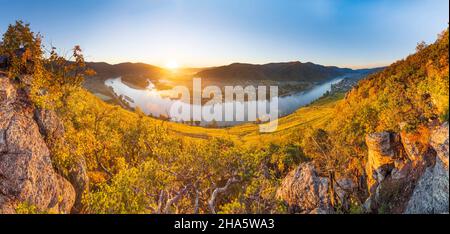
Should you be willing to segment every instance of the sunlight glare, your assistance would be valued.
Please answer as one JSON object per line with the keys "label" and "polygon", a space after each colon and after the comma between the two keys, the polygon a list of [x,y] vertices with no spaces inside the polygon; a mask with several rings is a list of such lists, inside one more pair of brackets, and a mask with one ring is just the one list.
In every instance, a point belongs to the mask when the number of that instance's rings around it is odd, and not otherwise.
{"label": "sunlight glare", "polygon": [[173,70],[177,70],[179,68],[179,64],[174,60],[171,60],[167,62],[165,66],[168,69]]}

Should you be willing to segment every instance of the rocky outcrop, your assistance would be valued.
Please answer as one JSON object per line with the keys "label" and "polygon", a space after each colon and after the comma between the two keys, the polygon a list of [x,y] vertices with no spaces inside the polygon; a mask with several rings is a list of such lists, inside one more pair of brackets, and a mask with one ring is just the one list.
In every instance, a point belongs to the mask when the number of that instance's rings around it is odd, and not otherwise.
{"label": "rocky outcrop", "polygon": [[405,210],[405,213],[412,214],[421,214],[425,213],[429,214],[442,213],[449,213],[449,167],[448,163],[449,155],[449,128],[448,123],[444,123],[444,124],[435,128],[431,134],[430,144],[436,154],[435,164],[427,167],[417,184]]}
{"label": "rocky outcrop", "polygon": [[[433,126],[431,122],[429,127],[424,127],[413,133],[401,132],[400,134],[388,132],[375,133],[366,136],[366,144],[368,148],[368,157],[366,165],[366,180],[369,196],[363,207],[366,213],[391,213],[426,214],[449,213],[449,169],[448,165],[449,147],[449,128],[448,123],[438,126]],[[295,170],[290,172],[282,182],[277,192],[277,198],[286,202],[291,213],[319,214],[336,213],[336,207],[333,203],[341,207],[349,204],[350,195],[355,194],[356,188],[352,180],[344,178],[336,181],[331,177],[321,177],[314,168],[313,163],[303,163]]]}
{"label": "rocky outcrop", "polygon": [[76,194],[75,201],[74,205],[72,209],[72,213],[81,213],[82,211],[82,199],[85,194],[89,192],[89,178],[87,172],[87,167],[84,158],[78,158],[74,160],[71,170],[70,168],[68,179],[74,187]]}
{"label": "rocky outcrop", "polygon": [[440,159],[437,159],[435,167],[428,167],[425,172],[421,177],[417,184],[404,212],[408,214],[432,214],[449,213],[449,173],[448,169]]}
{"label": "rocky outcrop", "polygon": [[332,189],[330,179],[327,177],[320,177],[317,172],[312,163],[303,163],[296,169],[292,171],[285,177],[277,191],[277,198],[284,201],[288,204],[290,213],[317,214],[330,214],[335,212],[332,203],[334,199],[339,199],[341,203],[345,202],[349,190],[353,189],[354,185],[352,181],[348,179],[342,179],[337,182],[333,181],[335,189]]}
{"label": "rocky outcrop", "polygon": [[447,122],[442,125],[436,128],[432,133],[431,141],[431,145],[434,149],[435,150],[438,157],[442,162],[445,167],[448,168],[449,166],[449,127],[448,122]]}
{"label": "rocky outcrop", "polygon": [[295,170],[290,172],[283,181],[280,188],[277,192],[277,197],[287,202],[293,211],[297,213],[328,213],[332,212],[332,208],[330,205],[330,200],[328,194],[328,180],[325,178],[319,177],[312,164],[310,163],[301,165]]}
{"label": "rocky outcrop", "polygon": [[34,119],[35,119],[41,133],[45,138],[50,139],[59,139],[63,137],[64,133],[64,126],[62,122],[59,118],[54,111],[49,110],[45,109],[36,109],[34,113]]}
{"label": "rocky outcrop", "polygon": [[[40,133],[44,136],[49,147],[53,147],[57,143],[64,145],[65,143],[64,134],[65,132],[63,123],[54,111],[45,109],[35,109],[34,114],[34,118],[39,128]],[[83,195],[89,191],[89,179],[87,174],[85,158],[81,157],[74,158],[72,160],[71,169],[69,170],[67,178],[73,186],[76,193],[74,206],[73,207],[71,213],[80,213],[82,208],[82,199]]]}
{"label": "rocky outcrop", "polygon": [[43,136],[39,130],[39,124],[33,117],[34,108],[22,101],[27,99],[10,81],[9,79],[0,77],[0,191],[0,213],[15,213],[17,205],[25,203],[33,206],[42,212],[61,213],[69,213],[74,203],[75,197],[75,191],[71,184],[65,179],[56,173],[52,166],[49,150]]}
{"label": "rocky outcrop", "polygon": [[366,166],[367,180],[370,196],[366,202],[365,207],[367,212],[376,213],[448,213],[449,194],[448,185],[448,123],[436,128],[430,127],[419,133],[405,133],[397,134],[385,132],[372,134],[367,136],[366,141],[369,150],[368,159]]}
{"label": "rocky outcrop", "polygon": [[373,193],[376,188],[379,184],[388,174],[394,167],[397,154],[396,153],[396,143],[395,138],[397,138],[397,135],[387,132],[380,133],[369,134],[366,138],[366,143],[368,147],[368,161],[366,165],[367,181],[369,190]]}

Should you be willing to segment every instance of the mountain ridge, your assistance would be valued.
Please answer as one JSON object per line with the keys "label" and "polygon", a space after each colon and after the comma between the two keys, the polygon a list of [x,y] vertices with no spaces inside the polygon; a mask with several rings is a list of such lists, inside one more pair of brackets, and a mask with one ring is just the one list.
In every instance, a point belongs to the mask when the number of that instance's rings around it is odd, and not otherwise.
{"label": "mountain ridge", "polygon": [[196,74],[197,77],[201,77],[206,79],[223,80],[245,79],[252,80],[265,80],[288,81],[312,81],[321,82],[331,78],[359,71],[348,68],[341,68],[334,66],[326,66],[317,64],[310,62],[303,63],[298,61],[293,61],[291,62],[278,62],[263,64],[235,63],[204,70]]}
{"label": "mountain ridge", "polygon": [[[281,71],[290,67],[301,66],[304,68],[320,68],[338,71],[344,73],[346,72],[351,73],[351,72],[368,71],[383,68],[385,67],[354,69],[335,66],[330,66],[322,65],[311,62],[289,61],[291,62],[272,62],[263,64],[259,64],[240,62],[235,62],[228,65],[205,67],[188,67],[178,69],[180,70],[199,70],[194,76],[200,76],[205,72],[209,72],[225,68],[266,68],[270,70]],[[118,76],[131,74],[155,76],[156,75],[167,75],[172,72],[167,69],[154,65],[141,62],[125,62],[114,64],[103,62],[86,62],[87,66],[93,69],[97,72],[97,76],[103,78],[111,78],[111,75],[116,75]]]}

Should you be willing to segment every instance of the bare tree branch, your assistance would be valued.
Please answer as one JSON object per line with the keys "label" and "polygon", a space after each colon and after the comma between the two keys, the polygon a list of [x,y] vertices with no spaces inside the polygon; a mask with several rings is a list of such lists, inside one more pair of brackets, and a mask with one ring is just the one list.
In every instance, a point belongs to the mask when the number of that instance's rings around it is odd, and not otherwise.
{"label": "bare tree branch", "polygon": [[212,214],[216,214],[215,207],[215,205],[216,199],[218,195],[227,191],[231,185],[239,181],[236,177],[235,177],[228,179],[228,180],[225,186],[223,187],[218,188],[214,189],[214,190],[208,203],[210,209]]}
{"label": "bare tree branch", "polygon": [[161,190],[159,196],[158,203],[158,207],[156,212],[157,214],[161,214],[162,210],[163,203],[164,201],[165,191],[163,190]]}
{"label": "bare tree branch", "polygon": [[168,201],[167,202],[164,211],[165,214],[168,214],[170,211],[171,206],[179,201],[184,194],[185,194],[189,187],[189,185],[187,186],[185,186],[181,191],[177,193],[177,195]]}

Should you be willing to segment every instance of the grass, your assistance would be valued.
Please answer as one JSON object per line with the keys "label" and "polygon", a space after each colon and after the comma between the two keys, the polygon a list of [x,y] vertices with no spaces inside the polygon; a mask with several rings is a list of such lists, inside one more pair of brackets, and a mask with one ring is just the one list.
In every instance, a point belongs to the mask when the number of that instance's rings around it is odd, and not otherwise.
{"label": "grass", "polygon": [[176,134],[193,138],[205,140],[214,137],[228,138],[232,140],[244,142],[250,144],[255,143],[262,144],[272,142],[283,141],[283,139],[293,133],[304,130],[308,128],[325,128],[333,116],[335,107],[343,98],[345,94],[338,94],[323,98],[322,98],[313,103],[308,106],[301,108],[292,114],[279,119],[278,127],[276,131],[271,133],[260,133],[258,125],[251,123],[225,128],[220,128],[216,129],[185,125],[177,123],[167,122],[166,125],[170,131]]}

